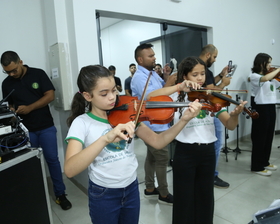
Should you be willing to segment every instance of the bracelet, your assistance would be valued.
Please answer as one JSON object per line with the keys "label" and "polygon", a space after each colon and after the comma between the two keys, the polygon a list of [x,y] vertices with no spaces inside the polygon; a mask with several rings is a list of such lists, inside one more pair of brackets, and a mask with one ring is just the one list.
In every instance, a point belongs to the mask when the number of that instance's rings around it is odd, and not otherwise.
{"label": "bracelet", "polygon": [[220,74],[219,75],[219,76],[222,80],[223,76]]}

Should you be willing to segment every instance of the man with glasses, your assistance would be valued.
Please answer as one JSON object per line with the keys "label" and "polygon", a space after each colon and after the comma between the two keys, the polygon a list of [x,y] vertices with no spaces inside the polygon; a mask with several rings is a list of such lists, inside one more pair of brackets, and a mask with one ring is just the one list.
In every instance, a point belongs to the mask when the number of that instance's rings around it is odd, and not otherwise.
{"label": "man with glasses", "polygon": [[16,52],[10,51],[5,51],[1,57],[1,64],[3,68],[3,72],[8,75],[2,83],[2,93],[4,99],[9,93],[13,92],[7,99],[10,109],[16,112],[21,117],[22,122],[29,131],[31,146],[37,148],[42,146],[44,157],[48,165],[49,171],[51,176],[56,197],[56,203],[60,205],[63,210],[69,210],[72,206],[68,199],[66,197],[65,190],[65,186],[63,182],[61,168],[58,156],[56,130],[48,104],[54,100],[54,87],[46,73],[40,69],[28,67],[27,65],[23,65],[23,63]]}

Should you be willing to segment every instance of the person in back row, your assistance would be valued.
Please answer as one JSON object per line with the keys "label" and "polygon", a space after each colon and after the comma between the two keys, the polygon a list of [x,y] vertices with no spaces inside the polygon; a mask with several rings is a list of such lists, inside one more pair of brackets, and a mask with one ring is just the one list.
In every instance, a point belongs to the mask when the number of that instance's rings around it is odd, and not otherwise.
{"label": "person in back row", "polygon": [[108,68],[111,74],[115,75],[114,76],[115,81],[117,89],[119,92],[122,92],[122,86],[120,78],[115,76],[116,72],[116,67],[112,65],[111,64]]}
{"label": "person in back row", "polygon": [[132,93],[130,85],[131,84],[131,80],[133,76],[136,71],[136,65],[133,63],[129,65],[129,70],[131,74],[128,78],[125,79],[125,95],[130,96],[132,96]]}
{"label": "person in back row", "polygon": [[[229,85],[231,77],[226,77],[228,73],[228,66],[224,67],[222,71],[216,76],[214,77],[213,73],[209,69],[216,60],[217,56],[218,56],[218,52],[217,48],[213,45],[211,44],[207,44],[209,45],[204,46],[199,57],[199,58],[203,60],[207,67],[206,74],[206,88],[219,90],[223,90],[224,87]],[[220,154],[222,147],[222,137],[223,129],[221,121],[217,118],[215,117],[214,121],[215,125],[215,131],[217,139],[215,143],[216,159],[216,168],[214,174],[214,186],[218,188],[228,188],[229,184],[218,177],[218,172],[217,168]]]}
{"label": "person in back row", "polygon": [[[163,147],[161,150],[157,150],[152,146],[145,142],[147,149],[147,153],[144,167],[145,171],[145,182],[146,188],[144,191],[144,196],[147,198],[158,198],[158,202],[164,204],[173,205],[173,196],[168,190],[168,186],[166,177],[169,158],[168,146]],[[156,64],[155,54],[152,48],[154,45],[145,43],[138,46],[135,50],[135,59],[138,64],[137,69],[131,81],[132,96],[136,96],[140,100],[149,75],[152,74],[147,88],[146,95],[155,90],[169,85],[169,78],[165,84],[164,80],[153,70]],[[169,124],[151,124],[148,122],[143,122],[158,134],[169,129]],[[155,174],[157,179],[158,187],[155,186]]]}
{"label": "person in back row", "polygon": [[269,176],[273,173],[271,171],[277,170],[277,166],[272,164],[269,162],[271,153],[272,144],[274,136],[275,125],[276,119],[276,112],[275,105],[277,102],[277,91],[280,86],[280,82],[273,78],[280,72],[280,68],[275,69],[274,71],[270,71],[272,57],[265,53],[260,53],[256,55],[253,63],[252,72],[250,75],[250,81],[252,88],[252,92],[251,103],[252,109],[256,110],[259,115],[259,119],[252,119],[251,139],[252,141],[251,167],[251,171],[263,176]]}

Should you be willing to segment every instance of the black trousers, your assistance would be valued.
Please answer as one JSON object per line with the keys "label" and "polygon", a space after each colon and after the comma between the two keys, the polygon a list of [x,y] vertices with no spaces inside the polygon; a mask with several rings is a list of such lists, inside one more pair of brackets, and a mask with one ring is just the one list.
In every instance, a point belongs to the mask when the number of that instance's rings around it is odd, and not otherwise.
{"label": "black trousers", "polygon": [[190,144],[185,144],[177,141],[175,151],[173,165],[173,190],[174,198],[172,224],[213,224],[214,200],[214,176],[216,157],[215,152],[214,143],[206,145]]}
{"label": "black trousers", "polygon": [[261,104],[256,104],[251,106],[259,113],[259,119],[252,119],[252,124],[251,137],[252,143],[251,166],[251,171],[261,171],[265,169],[264,167],[268,166],[271,153],[272,144],[274,136],[276,116],[275,104],[266,104],[260,105]]}

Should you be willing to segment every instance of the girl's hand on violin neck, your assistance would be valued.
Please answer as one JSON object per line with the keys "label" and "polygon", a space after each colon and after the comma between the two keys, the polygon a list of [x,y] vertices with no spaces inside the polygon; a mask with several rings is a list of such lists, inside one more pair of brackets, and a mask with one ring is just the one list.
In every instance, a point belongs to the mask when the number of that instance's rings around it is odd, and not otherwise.
{"label": "girl's hand on violin neck", "polygon": [[187,122],[191,120],[191,119],[195,117],[199,114],[202,107],[202,104],[198,102],[200,101],[197,98],[196,100],[190,103],[189,104],[187,110],[185,110],[184,115],[183,113],[182,120],[183,120]]}
{"label": "girl's hand on violin neck", "polygon": [[134,136],[135,128],[135,124],[131,121],[127,122],[129,123],[123,124],[119,124],[113,129],[104,136],[106,136],[106,140],[108,144],[114,142],[118,142],[122,140],[127,140],[130,138],[128,137],[133,138]]}
{"label": "girl's hand on violin neck", "polygon": [[178,91],[191,92],[191,89],[195,89],[196,90],[201,88],[201,85],[195,82],[187,80],[184,80],[182,83],[178,84],[177,85]]}
{"label": "girl's hand on violin neck", "polygon": [[244,107],[247,102],[248,101],[242,101],[241,99],[241,103],[237,106],[236,107],[231,113],[230,111],[230,116],[237,116],[242,112],[243,112]]}

